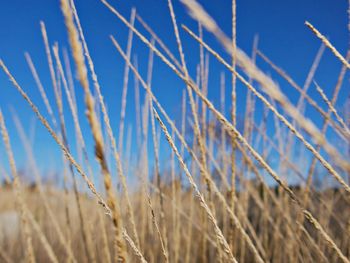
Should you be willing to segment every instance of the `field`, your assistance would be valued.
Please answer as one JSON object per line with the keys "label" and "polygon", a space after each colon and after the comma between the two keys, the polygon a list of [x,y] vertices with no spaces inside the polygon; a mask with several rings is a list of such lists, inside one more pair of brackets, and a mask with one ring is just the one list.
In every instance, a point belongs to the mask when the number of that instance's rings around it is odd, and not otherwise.
{"label": "field", "polygon": [[[102,6],[118,20],[128,32],[126,40],[110,34],[110,42],[122,64],[119,68],[123,77],[118,86],[122,96],[113,98],[120,106],[118,116],[112,114],[109,94],[98,77],[99,68],[95,64],[74,0],[59,0],[68,46],[67,50],[54,41],[44,21],[39,22],[45,56],[44,61],[51,87],[46,86],[36,66],[35,57],[25,52],[25,59],[40,96],[32,98],[29,87],[18,79],[7,61],[0,59],[1,77],[7,80],[7,86],[23,99],[21,106],[13,105],[12,116],[2,112],[6,105],[0,105],[1,152],[0,179],[0,262],[177,262],[350,262],[350,101],[348,77],[350,50],[344,56],[320,30],[306,20],[305,27],[320,45],[304,84],[300,85],[283,69],[269,58],[258,46],[258,37],[254,39],[252,54],[248,56],[237,44],[237,0],[231,2],[230,34],[223,30],[203,5],[194,0],[176,1],[196,23],[196,29],[181,23],[174,9],[175,1],[167,0],[168,9],[175,49],[169,48],[134,8],[128,19],[118,9],[119,1],[100,0]],[[324,89],[315,79],[324,52],[339,65],[334,86]],[[49,137],[50,143],[32,135],[16,112],[17,107],[30,113]],[[159,96],[160,90],[153,83],[162,78],[163,93],[178,83],[176,117]],[[50,159],[36,158],[36,151],[47,152],[46,143],[48,149],[59,153],[51,157],[60,169],[51,176],[45,175],[40,167]],[[192,68],[193,57],[188,53],[184,38],[190,39],[196,48],[196,66]],[[147,64],[132,54],[140,45],[147,50]],[[215,85],[212,80],[220,67],[219,80]],[[19,166],[17,160],[25,158],[26,167]],[[24,156],[16,155],[19,142]],[[165,77],[165,71],[170,71],[175,80]],[[220,96],[213,100],[214,91]],[[130,106],[134,116],[130,117]]]}

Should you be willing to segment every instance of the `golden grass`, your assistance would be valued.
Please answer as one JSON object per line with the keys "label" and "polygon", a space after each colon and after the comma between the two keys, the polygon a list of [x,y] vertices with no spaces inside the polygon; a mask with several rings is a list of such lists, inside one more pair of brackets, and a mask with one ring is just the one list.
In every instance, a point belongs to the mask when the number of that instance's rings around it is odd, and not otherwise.
{"label": "golden grass", "polygon": [[[100,2],[129,29],[125,52],[114,36],[109,36],[123,63],[123,83],[115,85],[122,90],[118,139],[110,123],[115,117],[108,113],[106,104],[78,15],[74,0],[60,0],[70,48],[70,55],[55,42],[51,46],[44,22],[40,23],[55,102],[53,107],[45,87],[29,53],[25,53],[25,58],[44,104],[49,121],[20,85],[2,60],[0,65],[5,74],[59,147],[63,164],[63,188],[43,182],[38,163],[45,160],[36,160],[33,143],[14,111],[13,120],[28,159],[27,173],[33,175],[35,185],[27,185],[18,169],[3,115],[0,109],[0,129],[12,177],[7,175],[6,166],[0,165],[0,170],[6,184],[0,188],[0,226],[14,230],[0,235],[0,262],[7,262],[168,262],[349,262],[350,253],[349,224],[350,162],[345,148],[350,138],[349,119],[339,107],[337,101],[349,64],[350,52],[344,57],[310,22],[305,23],[322,42],[303,86],[294,81],[288,73],[272,62],[258,47],[258,37],[254,39],[252,57],[248,57],[237,45],[237,2],[232,0],[232,37],[228,37],[204,8],[196,0],[182,0],[192,17],[198,21],[198,35],[184,25],[180,26],[171,0],[167,1],[177,51],[173,52],[157,34],[133,8],[129,21],[106,0]],[[160,72],[157,66],[169,69],[179,80],[182,98],[179,104],[180,122],[168,112],[154,91],[152,77]],[[330,49],[342,66],[331,98],[314,80],[325,49]],[[257,58],[261,58],[297,92],[298,101],[295,106],[271,76],[260,69]],[[190,64],[186,61],[185,40],[187,36],[198,45],[198,62],[195,76],[191,76]],[[133,55],[138,40],[149,50],[147,73],[144,78],[139,69],[139,57]],[[214,57],[223,67],[217,87],[210,85],[210,57]],[[135,127],[128,126],[128,92],[130,84],[134,84]],[[204,39],[205,30],[209,31],[223,46],[230,58],[229,62]],[[80,86],[84,95],[84,107],[88,128],[86,132],[79,117],[76,90]],[[236,103],[240,98],[239,85],[247,90],[246,111],[242,114]],[[314,107],[323,123],[320,129],[305,113],[308,106]],[[313,184],[320,172],[337,185],[332,188],[322,181],[322,188]],[[78,158],[71,151],[73,140],[69,141],[71,133],[67,128],[70,120],[73,124]],[[210,91],[219,87],[220,103],[210,101]],[[90,146],[86,136],[92,136],[95,161],[90,158]],[[314,82],[319,98],[313,97],[307,93]],[[341,143],[330,138],[326,130],[330,127]],[[299,186],[289,185],[289,176],[298,179]],[[139,22],[150,38],[137,28]],[[262,116],[258,123],[257,112],[261,106]],[[70,56],[74,59],[75,68],[71,71]],[[268,124],[273,124],[274,132],[270,136]],[[230,86],[230,97],[226,98],[226,86]],[[12,215],[12,222],[5,222],[7,215]],[[168,88],[166,78],[162,84],[164,89]],[[161,59],[162,65],[155,64],[155,59]],[[134,83],[129,83],[130,73],[134,78]],[[241,115],[244,129],[239,128]],[[300,158],[295,156],[296,150],[302,154]],[[78,78],[78,83],[72,78],[75,73]],[[273,157],[278,159],[277,165],[272,161]],[[227,103],[231,110],[226,114]],[[127,184],[129,177],[134,185]],[[93,181],[104,188],[96,187]],[[92,169],[97,165],[99,172]]]}

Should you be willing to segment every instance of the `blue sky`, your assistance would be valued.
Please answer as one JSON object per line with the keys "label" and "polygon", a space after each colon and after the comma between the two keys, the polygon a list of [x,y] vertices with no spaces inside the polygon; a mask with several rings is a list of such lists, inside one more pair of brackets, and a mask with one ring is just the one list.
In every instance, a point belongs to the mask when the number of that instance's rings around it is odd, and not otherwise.
{"label": "blue sky", "polygon": [[[319,0],[270,0],[237,0],[237,39],[239,47],[250,54],[254,35],[259,34],[259,48],[275,62],[288,72],[298,84],[302,86],[314,58],[321,43],[303,23],[307,20],[327,36],[341,53],[345,54],[349,41],[347,26],[347,1]],[[30,53],[51,102],[54,106],[54,98],[39,24],[41,20],[45,22],[51,45],[56,41],[63,47],[69,48],[64,24],[58,0],[14,0],[0,2],[0,56],[20,84],[37,104],[42,112],[47,116],[44,106],[24,58],[25,50]],[[112,34],[125,49],[128,30],[99,0],[75,0],[76,5],[91,54],[110,113],[112,125],[116,131],[119,124],[120,103],[124,62],[112,45],[108,35]],[[166,0],[136,0],[120,1],[110,0],[112,5],[128,18],[132,7],[136,7],[137,11],[178,57],[175,39]],[[13,122],[10,107],[14,108],[29,133],[34,117],[28,106],[11,85],[4,74],[0,72],[0,85],[1,89],[0,106],[5,115],[17,161],[22,168],[25,164],[26,159]],[[183,86],[182,82],[156,57],[154,66],[153,83],[153,90],[170,115],[177,119],[180,113],[179,107]],[[40,166],[44,170],[60,170],[58,149],[41,124],[36,123],[35,154]],[[324,88],[327,95],[331,96],[341,65],[327,49],[314,79]],[[229,35],[231,31],[231,9],[229,0],[203,0],[199,1],[215,19],[222,29]],[[219,106],[219,77],[223,68],[211,57],[209,84],[209,98]],[[199,59],[198,44],[181,30],[185,53],[189,66],[190,73],[194,76],[195,66]],[[132,54],[138,55],[141,74],[146,77],[148,50],[135,36]],[[187,14],[185,9],[180,2],[176,0],[174,6],[179,24],[185,24],[197,33],[197,25]],[[127,124],[135,125],[133,77],[130,73],[127,113]],[[238,85],[238,114],[243,116],[246,89]],[[76,81],[81,124],[86,130],[87,124],[83,114],[83,102],[81,90]],[[279,85],[292,102],[296,102],[298,97],[294,90],[281,81]],[[205,31],[204,38],[224,55],[224,51],[211,35]],[[319,116],[311,110],[306,113],[316,124],[321,125]],[[279,81],[281,80],[259,59],[257,64]],[[340,107],[348,95],[348,88],[344,88],[339,101]],[[310,89],[310,94],[319,102],[319,98],[313,85]],[[6,163],[4,151],[0,150],[1,163]],[[69,116],[68,129],[73,131],[73,125]],[[91,136],[87,133],[86,140],[91,144]],[[231,88],[227,84],[227,99]],[[348,87],[348,77],[343,86]],[[140,24],[136,22],[136,27],[141,28]],[[73,134],[69,140],[75,140]]]}

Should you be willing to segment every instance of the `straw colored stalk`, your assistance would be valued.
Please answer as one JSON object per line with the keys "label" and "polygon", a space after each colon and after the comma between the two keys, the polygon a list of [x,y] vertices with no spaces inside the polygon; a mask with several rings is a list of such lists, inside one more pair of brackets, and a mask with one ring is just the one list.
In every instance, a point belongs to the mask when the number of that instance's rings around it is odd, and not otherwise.
{"label": "straw colored stalk", "polygon": [[[234,198],[236,194],[236,158],[235,154],[236,146],[235,139],[234,135],[231,139],[231,178],[231,208],[234,213],[235,209]],[[237,34],[236,29],[236,0],[232,0],[232,67],[235,71],[236,67],[236,38]],[[231,117],[233,125],[236,126],[236,75],[232,73],[232,80],[231,103]],[[234,233],[233,222],[230,221],[229,240],[230,245],[232,250],[234,249]]]}
{"label": "straw colored stalk", "polygon": [[[221,149],[220,147],[221,152],[222,164],[221,164],[223,168],[224,174],[227,174],[227,167],[226,148],[226,132],[224,128],[222,126],[221,128]],[[225,82],[225,73],[223,72],[221,72],[220,77],[220,100],[221,112],[225,112],[226,111],[225,98],[226,85]]]}
{"label": "straw colored stalk", "polygon": [[40,21],[41,30],[45,48],[47,58],[48,62],[49,70],[54,92],[56,99],[59,98],[57,81],[55,72],[53,62],[49,45],[49,42],[45,25],[43,21]]}
{"label": "straw colored stalk", "polygon": [[349,137],[347,138],[350,138],[350,131],[342,117],[340,116],[330,100],[329,100],[321,87],[315,82],[314,81],[317,90],[320,95],[324,101],[327,105],[330,111],[333,113],[337,120],[342,126],[344,130]]}
{"label": "straw colored stalk", "polygon": [[53,123],[53,125],[57,130],[57,122],[52,109],[49,101],[46,94],[45,89],[44,89],[42,84],[35,67],[29,54],[30,53],[25,52],[25,57],[35,81],[38,88],[41,96],[44,102],[46,108],[48,112]]}
{"label": "straw colored stalk", "polygon": [[159,225],[156,218],[154,210],[152,206],[151,198],[150,197],[148,193],[147,196],[148,204],[149,206],[152,218],[152,221],[156,229],[157,234],[159,238],[161,244],[161,248],[163,256],[164,256],[164,261],[167,263],[169,262],[167,249],[163,240],[163,238],[159,228]]}
{"label": "straw colored stalk", "polygon": [[130,170],[131,170],[132,166],[131,164],[132,160],[131,161],[132,153],[132,125],[128,125],[126,137],[126,141],[125,160],[126,160],[125,171],[126,176],[128,175]]}
{"label": "straw colored stalk", "polygon": [[[101,91],[97,76],[95,72],[94,65],[89,52],[85,39],[78,15],[73,0],[70,0],[71,5],[71,9],[78,27],[78,31],[75,36],[79,44],[82,44],[83,47],[81,48],[87,60],[94,86],[102,111],[103,115],[103,119],[107,129],[107,133],[112,147],[114,157],[116,164],[117,170],[121,183],[126,201],[127,211],[127,216],[129,217],[132,228],[133,234],[135,241],[137,247],[140,248],[139,238],[137,233],[133,210],[132,209],[125,176],[124,174],[120,156],[118,152],[116,143],[110,123],[109,117],[107,111]],[[87,81],[87,74],[85,64],[80,65],[84,67],[81,72],[85,77]],[[80,38],[82,42],[80,43],[77,33],[79,33]],[[84,57],[82,55],[81,59],[84,61]]]}
{"label": "straw colored stalk", "polygon": [[122,234],[124,238],[128,243],[134,252],[137,257],[139,258],[141,263],[147,263],[147,262],[143,255],[139,249],[138,246],[137,248],[134,242],[128,234],[125,229],[123,229]]}
{"label": "straw colored stalk", "polygon": [[75,104],[73,104],[76,109],[76,111],[78,111],[77,106],[76,96],[74,86],[73,76],[71,66],[68,52],[66,48],[63,48],[63,55],[64,63],[67,75],[68,84],[70,91],[72,95],[72,99],[74,103]]}
{"label": "straw colored stalk", "polygon": [[[129,68],[127,64],[126,63],[124,70],[123,86],[122,93],[121,104],[122,102],[120,115],[119,136],[118,145],[120,152],[121,154],[123,150],[123,146],[124,128],[125,116],[127,100],[128,83],[129,77]],[[127,43],[127,47],[126,52],[129,59],[130,59],[132,46],[133,35],[133,31],[129,30]],[[135,9],[132,9],[131,13],[130,22],[131,25],[134,26],[136,11]]]}
{"label": "straw colored stalk", "polygon": [[[134,88],[135,106],[135,116],[137,129],[136,131],[137,137],[137,144],[140,148],[141,142],[141,122],[140,97],[139,82],[137,78],[135,76],[134,79]],[[137,69],[138,69],[138,62],[137,57],[135,54],[133,61],[134,59],[134,64]]]}
{"label": "straw colored stalk", "polygon": [[344,65],[349,69],[350,69],[350,65],[349,63],[337,50],[324,35],[321,34],[312,24],[307,21],[305,21],[305,25],[323,42],[326,47],[330,49],[330,50],[341,62]]}
{"label": "straw colored stalk", "polygon": [[114,230],[114,243],[116,250],[115,261],[120,262],[126,262],[127,258],[127,252],[125,244],[121,234],[122,228],[122,220],[115,194],[114,193],[112,185],[112,179],[109,171],[104,153],[104,147],[103,138],[100,125],[97,119],[94,109],[94,102],[93,97],[90,91],[86,68],[84,60],[83,49],[79,37],[78,32],[74,24],[73,17],[68,0],[61,0],[61,8],[64,15],[70,43],[74,60],[75,60],[77,70],[80,82],[83,88],[85,96],[86,114],[93,136],[95,144],[95,155],[98,162],[99,162],[104,179],[104,184],[107,195],[107,201],[112,213],[112,219]]}
{"label": "straw colored stalk", "polygon": [[[255,99],[250,90],[247,91],[246,100],[246,104],[245,102],[246,108],[244,118],[244,126],[243,135],[247,138],[248,142],[251,142],[253,135],[253,128],[252,128],[254,120],[255,103]],[[251,59],[254,64],[255,64],[256,58],[256,52],[258,44],[258,37],[254,35],[253,43]],[[253,79],[249,74],[248,79],[249,84],[252,84],[253,80]]]}

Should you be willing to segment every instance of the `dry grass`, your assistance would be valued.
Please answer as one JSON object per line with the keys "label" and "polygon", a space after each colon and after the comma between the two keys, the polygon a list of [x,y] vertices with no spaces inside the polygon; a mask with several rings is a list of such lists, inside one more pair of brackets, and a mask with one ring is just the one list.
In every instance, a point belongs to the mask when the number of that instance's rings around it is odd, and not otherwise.
{"label": "dry grass", "polygon": [[[28,158],[29,168],[24,173],[33,175],[33,185],[26,184],[16,164],[3,114],[0,110],[0,127],[11,176],[0,166],[5,182],[0,189],[0,254],[0,262],[177,262],[350,262],[349,194],[350,167],[348,151],[350,134],[349,119],[337,102],[349,64],[350,52],[344,57],[310,22],[305,23],[322,43],[303,86],[297,84],[289,74],[271,61],[258,47],[258,37],[254,40],[252,57],[247,56],[237,45],[236,0],[232,0],[232,37],[228,37],[201,5],[196,0],[182,0],[192,17],[198,21],[198,35],[185,25],[179,26],[172,0],[167,1],[177,51],[173,52],[133,8],[129,22],[118,10],[105,0],[100,0],[129,30],[125,52],[115,36],[109,38],[124,63],[118,141],[110,121],[116,118],[108,113],[106,104],[78,15],[74,0],[60,0],[70,46],[70,55],[56,43],[51,45],[44,22],[40,22],[54,96],[55,106],[51,105],[51,99],[28,52],[25,57],[47,111],[42,113],[1,59],[1,69],[57,144],[63,162],[62,187],[44,181],[33,152],[33,144],[14,111],[13,120]],[[181,122],[176,122],[153,90],[152,77],[160,72],[154,65],[156,58],[163,63],[157,67],[167,67],[179,80]],[[342,66],[331,97],[314,80],[325,48],[329,49]],[[301,96],[295,106],[272,77],[260,69],[257,58],[261,58]],[[210,58],[215,58],[223,70],[220,75],[220,100],[219,107],[210,100],[208,91],[216,88],[210,85]],[[195,77],[190,75],[190,64],[186,62],[185,39],[197,43],[199,54]],[[141,42],[149,51],[146,77],[142,77],[133,47],[135,42]],[[136,136],[129,127],[126,137],[123,132],[128,124],[128,89],[134,84]],[[223,46],[230,59],[227,63],[224,55],[210,47],[204,39],[204,30],[209,31]],[[235,90],[239,84],[247,90],[246,111],[242,114],[237,104],[240,94]],[[310,106],[316,110],[324,124],[320,127],[306,115],[306,108]],[[80,106],[84,108],[88,129],[84,130],[78,112]],[[67,128],[70,121],[74,124],[75,145],[69,141],[70,132]],[[77,105],[76,91],[81,87],[85,105]],[[307,93],[314,83],[319,96],[313,97]],[[90,146],[86,136],[91,136],[94,152],[90,153]],[[318,186],[314,184],[321,173],[324,179]],[[289,178],[297,179],[297,185],[289,185]],[[229,87],[230,98],[225,98],[227,82]],[[75,70],[71,71],[70,58],[74,60]],[[230,111],[227,115],[225,103],[229,103]],[[77,147],[77,158],[73,154],[73,146]],[[260,106],[263,118],[257,118]],[[79,77],[76,83],[73,78],[74,73]],[[68,107],[64,109],[64,100],[68,101]],[[134,82],[129,81],[130,73],[134,78]],[[144,29],[151,37],[142,34]],[[242,116],[244,128],[240,128]]]}

